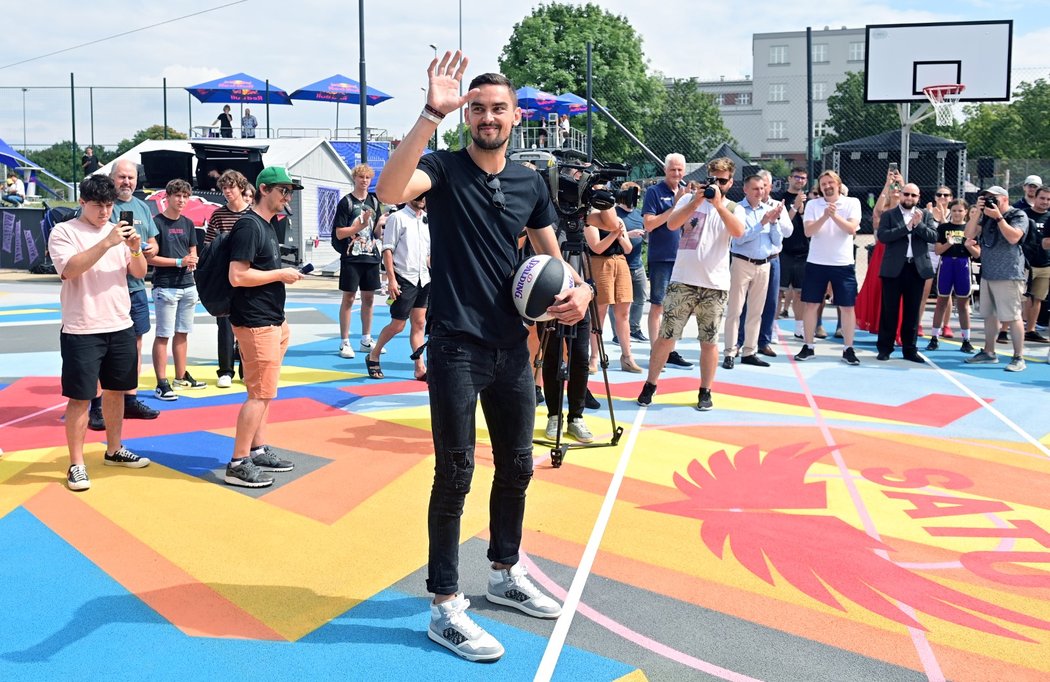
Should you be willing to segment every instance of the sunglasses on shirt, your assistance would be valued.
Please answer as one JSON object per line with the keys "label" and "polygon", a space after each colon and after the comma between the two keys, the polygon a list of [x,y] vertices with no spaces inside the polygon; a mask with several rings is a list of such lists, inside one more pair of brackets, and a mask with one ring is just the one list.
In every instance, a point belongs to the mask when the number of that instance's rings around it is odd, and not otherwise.
{"label": "sunglasses on shirt", "polygon": [[500,181],[498,177],[490,174],[486,179],[486,186],[493,191],[492,198],[492,203],[497,209],[502,210],[506,208],[505,200],[505,196],[502,190]]}

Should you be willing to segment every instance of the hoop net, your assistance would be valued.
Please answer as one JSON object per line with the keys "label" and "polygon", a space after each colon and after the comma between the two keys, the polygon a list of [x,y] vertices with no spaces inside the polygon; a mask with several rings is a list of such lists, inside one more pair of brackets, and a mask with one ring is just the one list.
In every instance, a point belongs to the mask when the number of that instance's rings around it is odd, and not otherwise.
{"label": "hoop net", "polygon": [[954,119],[953,110],[953,105],[957,104],[966,87],[962,84],[946,84],[944,85],[933,85],[924,87],[923,91],[928,98],[935,111],[937,125],[944,126],[951,125]]}

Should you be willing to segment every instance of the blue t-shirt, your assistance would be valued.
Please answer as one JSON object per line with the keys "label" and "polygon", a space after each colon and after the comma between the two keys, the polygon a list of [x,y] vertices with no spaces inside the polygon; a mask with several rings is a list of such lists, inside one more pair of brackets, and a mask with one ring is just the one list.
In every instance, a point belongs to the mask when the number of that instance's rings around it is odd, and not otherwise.
{"label": "blue t-shirt", "polygon": [[[664,223],[649,233],[648,262],[675,262],[681,235],[681,230],[669,230]],[[642,212],[643,215],[657,215],[663,213],[673,206],[675,190],[668,187],[666,182],[661,182],[648,188],[645,193]]]}
{"label": "blue t-shirt", "polygon": [[626,259],[629,267],[632,271],[643,267],[642,258],[642,245],[645,240],[644,233],[644,226],[641,214],[636,210],[626,211],[620,206],[616,206],[616,212],[619,218],[624,221],[628,232],[635,230],[643,230],[643,236],[630,238],[632,249],[631,253],[626,255]]}
{"label": "blue t-shirt", "polygon": [[[141,238],[143,247],[147,244],[149,239],[157,236],[158,232],[153,219],[153,215],[148,205],[140,199],[134,196],[127,202],[115,201],[111,220],[114,224],[119,222],[119,211],[132,211],[135,219],[135,226]],[[145,284],[144,279],[134,277],[129,274],[127,278],[129,292],[145,290]]]}

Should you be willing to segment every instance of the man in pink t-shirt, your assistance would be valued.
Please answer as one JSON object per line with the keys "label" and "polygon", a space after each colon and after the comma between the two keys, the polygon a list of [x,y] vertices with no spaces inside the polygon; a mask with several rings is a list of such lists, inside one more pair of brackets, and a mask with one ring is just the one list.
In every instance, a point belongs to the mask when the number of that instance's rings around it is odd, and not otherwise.
{"label": "man in pink t-shirt", "polygon": [[65,429],[70,458],[66,485],[75,492],[91,488],[84,461],[83,449],[90,400],[96,395],[97,385],[102,387],[107,446],[104,461],[105,465],[139,468],[147,466],[151,460],[139,457],[122,446],[121,435],[124,407],[123,393],[137,386],[136,340],[131,321],[127,274],[141,278],[146,274],[146,262],[141,250],[141,238],[132,224],[122,221],[112,225],[109,221],[118,192],[111,178],[92,174],[80,184],[81,216],[55,226],[47,246],[62,280],[61,299],[62,325],[60,337],[62,363],[61,392],[68,400],[65,415]]}

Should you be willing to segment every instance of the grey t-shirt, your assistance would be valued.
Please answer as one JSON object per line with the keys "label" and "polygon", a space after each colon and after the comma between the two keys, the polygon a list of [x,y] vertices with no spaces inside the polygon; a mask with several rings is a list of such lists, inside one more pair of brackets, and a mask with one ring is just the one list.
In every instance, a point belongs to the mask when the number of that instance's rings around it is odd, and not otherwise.
{"label": "grey t-shirt", "polygon": [[[977,239],[981,247],[981,279],[994,280],[1025,280],[1025,261],[1020,243],[1011,245],[1003,236],[995,220],[987,217],[982,219],[981,232]],[[1009,225],[1026,233],[1029,221],[1026,212],[1011,207],[1003,216]]]}

